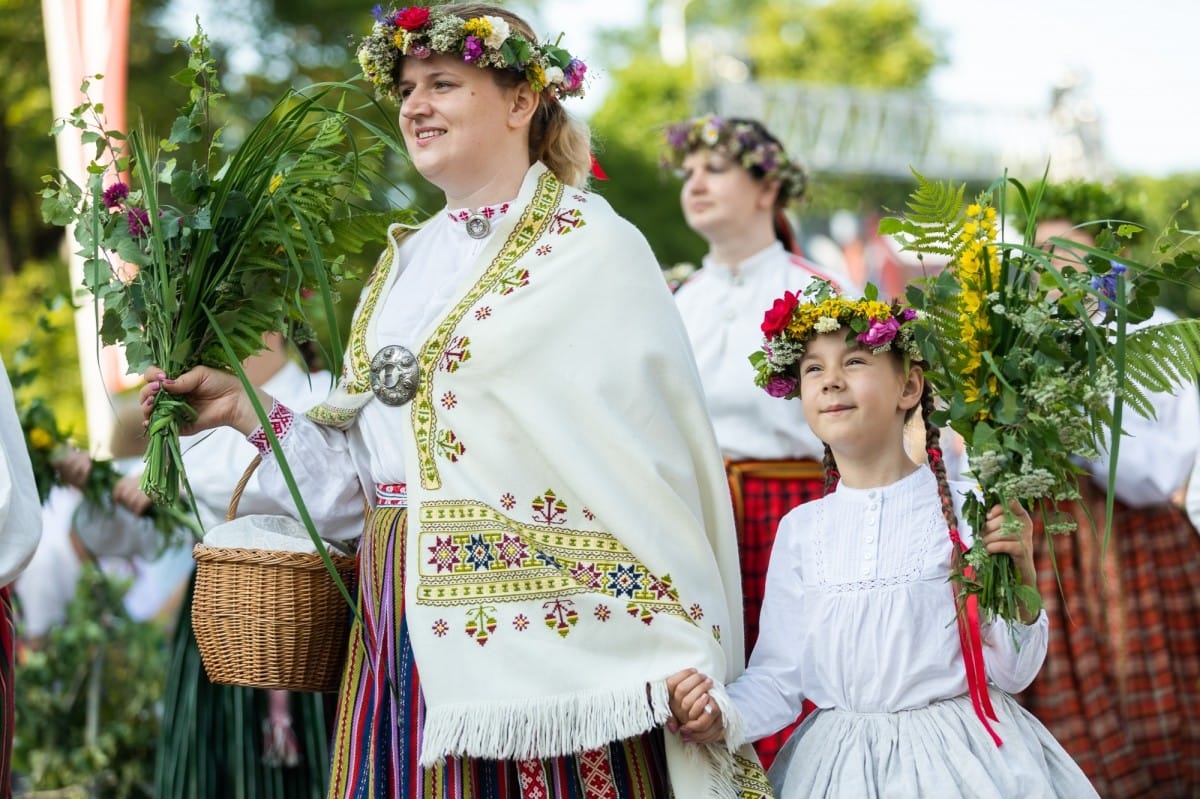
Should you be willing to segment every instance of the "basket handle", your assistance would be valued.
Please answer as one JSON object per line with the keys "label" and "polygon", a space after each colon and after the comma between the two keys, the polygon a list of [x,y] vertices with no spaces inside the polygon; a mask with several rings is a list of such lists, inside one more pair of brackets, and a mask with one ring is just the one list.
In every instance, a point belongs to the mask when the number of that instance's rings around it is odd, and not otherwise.
{"label": "basket handle", "polygon": [[226,515],[226,521],[233,521],[236,517],[238,506],[243,493],[251,478],[253,473],[261,462],[261,455],[256,454],[247,467],[236,485],[234,490],[231,496]]}

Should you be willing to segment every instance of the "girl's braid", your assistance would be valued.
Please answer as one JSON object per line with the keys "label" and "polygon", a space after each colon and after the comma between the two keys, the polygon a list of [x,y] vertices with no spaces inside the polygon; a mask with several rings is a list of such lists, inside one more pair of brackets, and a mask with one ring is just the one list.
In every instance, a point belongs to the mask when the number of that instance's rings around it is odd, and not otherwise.
{"label": "girl's braid", "polygon": [[825,443],[824,448],[823,463],[825,474],[824,494],[828,495],[840,478],[840,473],[837,466],[835,458],[829,445]]}
{"label": "girl's braid", "polygon": [[935,408],[933,392],[930,383],[926,382],[923,391],[920,404],[925,431],[926,448],[930,466],[936,477],[943,515],[950,529],[957,529],[958,525],[951,494],[948,484],[942,450],[940,446],[940,429],[931,423],[930,418]]}

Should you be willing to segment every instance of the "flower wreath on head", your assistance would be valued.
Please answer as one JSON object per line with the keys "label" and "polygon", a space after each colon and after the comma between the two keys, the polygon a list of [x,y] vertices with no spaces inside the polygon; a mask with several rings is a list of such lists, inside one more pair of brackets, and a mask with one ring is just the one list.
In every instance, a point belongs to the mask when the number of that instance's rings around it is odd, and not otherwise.
{"label": "flower wreath on head", "polygon": [[802,167],[790,160],[781,145],[769,137],[764,128],[748,121],[728,119],[713,115],[706,115],[670,126],[665,133],[667,149],[663,157],[663,167],[678,169],[687,155],[699,149],[708,149],[724,154],[755,175],[761,174],[763,180],[780,182],[780,198],[790,202],[804,197],[808,179]]}
{"label": "flower wreath on head", "polygon": [[395,74],[399,59],[405,56],[424,59],[435,53],[452,55],[478,67],[520,72],[537,94],[550,89],[557,98],[582,97],[586,64],[555,43],[538,44],[530,41],[501,17],[488,15],[464,19],[434,7],[409,6],[385,10],[376,6],[374,24],[370,33],[359,44],[357,56],[364,75],[381,95],[397,97]]}
{"label": "flower wreath on head", "polygon": [[751,355],[750,359],[756,371],[755,382],[772,396],[791,399],[799,395],[799,381],[796,368],[808,343],[819,334],[834,332],[844,327],[849,329],[848,335],[875,355],[897,349],[913,362],[924,362],[915,341],[913,320],[917,319],[917,312],[896,302],[890,304],[878,300],[878,289],[869,283],[861,300],[842,298],[828,281],[818,280],[810,284],[801,295],[788,291],[766,311],[761,327],[764,337],[763,347]]}

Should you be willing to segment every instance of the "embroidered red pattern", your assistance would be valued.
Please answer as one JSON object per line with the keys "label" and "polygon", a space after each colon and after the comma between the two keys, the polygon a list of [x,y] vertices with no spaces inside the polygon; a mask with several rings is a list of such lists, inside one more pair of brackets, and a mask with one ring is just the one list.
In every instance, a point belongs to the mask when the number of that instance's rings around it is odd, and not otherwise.
{"label": "embroidered red pattern", "polygon": [[607,747],[583,751],[579,757],[580,773],[583,780],[585,796],[589,799],[617,799],[618,795],[615,783],[613,768]]}
{"label": "embroidered red pattern", "polygon": [[[276,438],[281,441],[293,424],[295,417],[294,412],[275,398],[268,416],[268,421]],[[257,448],[260,454],[265,456],[271,449],[270,441],[265,428],[261,426],[247,437],[249,442]]]}

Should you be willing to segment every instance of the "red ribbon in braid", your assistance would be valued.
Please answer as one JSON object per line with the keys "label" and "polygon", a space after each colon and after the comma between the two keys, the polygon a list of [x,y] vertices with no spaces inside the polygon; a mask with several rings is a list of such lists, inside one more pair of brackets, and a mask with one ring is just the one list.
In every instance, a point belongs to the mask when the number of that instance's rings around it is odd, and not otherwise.
{"label": "red ribbon in braid", "polygon": [[[975,712],[998,748],[1002,742],[989,720],[998,722],[987,688],[987,679],[982,647],[982,638],[977,596],[971,594],[966,599],[960,612],[956,613],[961,647],[966,667],[969,692]],[[950,528],[949,536],[961,555],[967,551],[957,529]],[[964,576],[968,579],[974,579],[974,569],[970,566],[964,566]]]}

